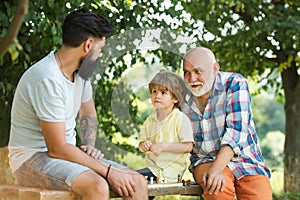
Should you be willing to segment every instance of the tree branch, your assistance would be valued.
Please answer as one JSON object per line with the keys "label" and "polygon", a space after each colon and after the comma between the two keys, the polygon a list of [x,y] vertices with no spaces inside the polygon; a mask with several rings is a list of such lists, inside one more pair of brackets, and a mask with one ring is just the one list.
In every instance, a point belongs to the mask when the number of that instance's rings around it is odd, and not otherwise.
{"label": "tree branch", "polygon": [[9,48],[11,44],[13,44],[17,37],[20,30],[22,24],[24,20],[24,16],[28,13],[28,1],[30,0],[19,0],[18,3],[14,16],[14,17],[10,25],[9,26],[8,31],[6,35],[0,42],[0,58],[2,58]]}

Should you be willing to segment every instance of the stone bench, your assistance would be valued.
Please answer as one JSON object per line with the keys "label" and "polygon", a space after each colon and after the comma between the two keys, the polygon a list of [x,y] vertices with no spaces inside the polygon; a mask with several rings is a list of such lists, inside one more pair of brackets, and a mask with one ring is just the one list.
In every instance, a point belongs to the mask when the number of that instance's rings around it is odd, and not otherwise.
{"label": "stone bench", "polygon": [[45,190],[37,188],[25,187],[24,187],[16,185],[0,185],[0,200],[50,200],[54,199],[61,200],[77,200],[82,199],[74,193],[67,191]]}
{"label": "stone bench", "polygon": [[[81,200],[82,198],[74,193],[69,191],[49,190],[38,188],[27,187],[16,185],[13,176],[9,167],[7,154],[9,149],[5,148],[0,148],[0,200],[54,200],[52,199],[61,200]],[[189,184],[177,183],[165,183],[160,184],[148,184],[148,192],[149,196],[154,196],[177,195],[186,195],[201,196],[202,191],[201,187],[197,184],[193,183]],[[120,196],[113,191],[110,192],[110,198],[117,198]]]}
{"label": "stone bench", "polygon": [[[82,198],[74,193],[69,191],[49,190],[42,189],[38,188],[26,187],[15,185],[0,185],[0,200],[54,200],[52,199],[59,200],[81,200]],[[148,185],[148,190],[149,196],[154,196],[177,195],[192,195],[197,196],[200,194],[201,190],[200,186],[195,184],[196,185],[192,185],[186,186],[173,184],[155,184],[151,185]],[[111,191],[110,198],[117,198],[119,197],[115,192]]]}

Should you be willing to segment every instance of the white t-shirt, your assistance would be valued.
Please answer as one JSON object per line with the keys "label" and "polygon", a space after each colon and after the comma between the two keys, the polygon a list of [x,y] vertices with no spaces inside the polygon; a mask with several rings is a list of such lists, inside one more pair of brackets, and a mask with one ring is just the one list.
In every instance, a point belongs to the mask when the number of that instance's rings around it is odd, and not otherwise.
{"label": "white t-shirt", "polygon": [[11,123],[10,138],[8,146],[9,148],[9,160],[12,171],[16,171],[24,162],[37,152],[45,152],[47,149],[43,134],[41,128],[39,120],[50,122],[65,122],[66,130],[66,141],[71,144],[76,145],[76,134],[75,130],[77,114],[82,103],[89,101],[92,97],[92,89],[90,81],[85,81],[76,74],[73,83],[64,77],[55,59],[54,54],[55,51],[51,51],[48,55],[31,67],[24,73],[19,82],[16,90],[12,106],[11,117]]}

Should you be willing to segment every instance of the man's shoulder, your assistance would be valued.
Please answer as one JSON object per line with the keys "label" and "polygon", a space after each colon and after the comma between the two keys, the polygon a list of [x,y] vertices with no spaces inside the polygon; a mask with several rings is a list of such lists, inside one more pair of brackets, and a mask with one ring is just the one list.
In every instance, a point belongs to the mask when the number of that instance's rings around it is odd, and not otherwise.
{"label": "man's shoulder", "polygon": [[55,66],[55,62],[53,62],[54,56],[54,52],[51,52],[42,58],[29,68],[29,69],[38,70],[43,70],[45,71],[50,70],[52,69],[48,66]]}
{"label": "man's shoulder", "polygon": [[243,75],[239,74],[241,73],[233,72],[229,72],[219,71],[218,75],[219,74],[221,78],[221,79],[225,80],[232,79],[244,79]]}
{"label": "man's shoulder", "polygon": [[58,66],[57,67],[54,61],[53,63],[53,53],[51,52],[43,58],[33,65],[27,69],[23,75],[23,76],[29,83],[30,81],[35,82],[35,83],[45,79],[57,79],[60,72]]}
{"label": "man's shoulder", "polygon": [[246,82],[246,79],[241,74],[234,72],[223,72],[221,71],[218,73],[220,78],[219,79],[220,82],[226,87],[230,87],[238,83],[242,82]]}

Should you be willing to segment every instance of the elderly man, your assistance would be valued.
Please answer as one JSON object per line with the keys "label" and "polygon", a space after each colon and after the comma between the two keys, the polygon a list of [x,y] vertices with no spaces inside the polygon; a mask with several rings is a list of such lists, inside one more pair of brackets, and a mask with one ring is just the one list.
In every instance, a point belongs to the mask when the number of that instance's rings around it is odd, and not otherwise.
{"label": "elderly man", "polygon": [[238,73],[226,72],[219,71],[220,65],[216,61],[213,52],[207,48],[197,47],[187,52],[183,61],[183,65],[184,79],[189,89],[192,94],[185,96],[186,105],[183,111],[188,115],[192,122],[194,134],[195,144],[191,157],[191,164],[190,169],[193,173],[195,180],[201,185],[204,190],[203,196],[205,200],[232,200],[236,197],[242,200],[272,200],[272,191],[269,180],[270,172],[264,163],[256,132],[254,126],[253,118],[250,105],[250,95],[246,79]]}

